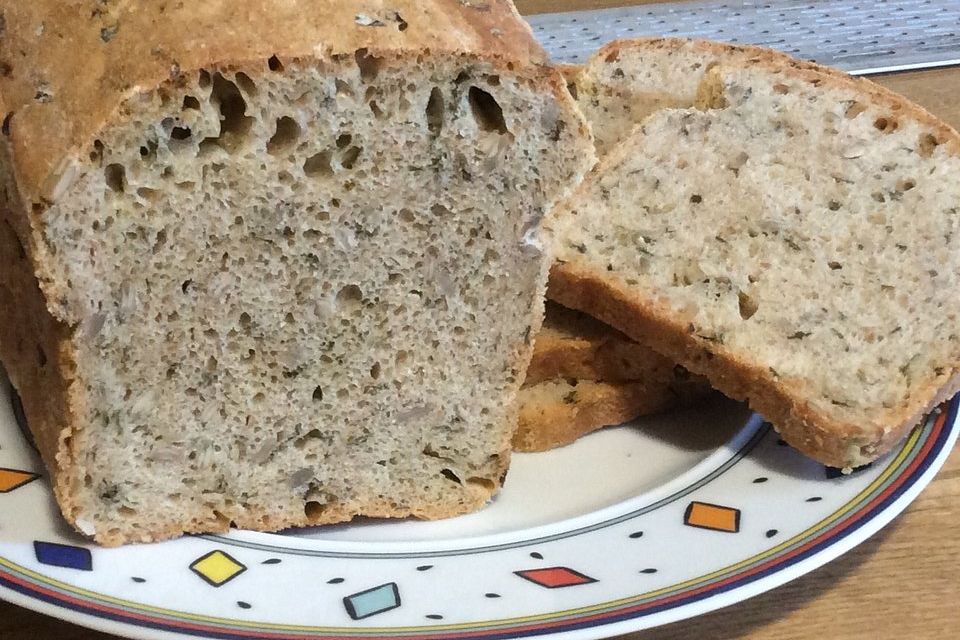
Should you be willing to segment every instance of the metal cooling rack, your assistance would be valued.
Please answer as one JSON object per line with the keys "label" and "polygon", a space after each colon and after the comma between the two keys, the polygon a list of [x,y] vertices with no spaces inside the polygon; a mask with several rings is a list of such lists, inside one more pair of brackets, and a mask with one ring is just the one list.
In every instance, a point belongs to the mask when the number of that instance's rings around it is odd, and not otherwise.
{"label": "metal cooling rack", "polygon": [[605,42],[618,38],[645,36],[683,36],[765,46],[857,74],[863,74],[960,64],[960,0],[780,0],[764,2],[749,1],[735,2],[703,1],[655,4],[611,9],[535,15],[528,18],[537,36],[556,62],[582,62]]}

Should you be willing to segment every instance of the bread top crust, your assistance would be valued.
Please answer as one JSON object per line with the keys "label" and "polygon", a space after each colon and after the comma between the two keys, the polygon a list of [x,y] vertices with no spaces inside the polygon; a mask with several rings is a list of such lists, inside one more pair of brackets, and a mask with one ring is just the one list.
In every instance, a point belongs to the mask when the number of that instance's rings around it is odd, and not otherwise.
{"label": "bread top crust", "polygon": [[[510,0],[392,0],[389,4],[375,0],[315,0],[307,5],[293,0],[209,0],[200,3],[171,0],[142,0],[137,2],[90,0],[34,0],[7,4],[0,12],[0,114],[4,126],[0,144],[8,145],[20,195],[25,202],[41,202],[57,192],[74,156],[109,122],[122,103],[131,96],[177,80],[186,72],[208,65],[257,61],[266,67],[269,58],[322,58],[367,49],[372,52],[432,52],[469,53],[492,61],[542,64],[547,58]],[[556,93],[563,90],[558,76],[553,76]]]}

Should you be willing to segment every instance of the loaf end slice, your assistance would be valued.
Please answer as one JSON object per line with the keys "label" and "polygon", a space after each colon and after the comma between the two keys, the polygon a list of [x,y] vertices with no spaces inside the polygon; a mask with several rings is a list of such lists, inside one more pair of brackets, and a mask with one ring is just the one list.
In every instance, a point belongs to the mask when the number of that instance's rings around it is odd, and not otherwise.
{"label": "loaf end slice", "polygon": [[610,425],[619,425],[641,416],[662,412],[678,405],[678,397],[668,386],[642,382],[622,382],[616,383],[581,380],[550,380],[522,388],[519,395],[520,409],[518,426],[513,438],[514,452],[541,452],[570,444],[582,436]]}
{"label": "loaf end slice", "polygon": [[958,236],[960,189],[953,177],[960,168],[957,133],[910,102],[867,82],[774,55],[740,64],[720,64],[708,71],[698,91],[700,108],[657,110],[600,164],[551,224],[558,245],[558,263],[551,273],[550,296],[565,305],[583,309],[709,379],[714,387],[762,412],[796,448],[829,465],[849,468],[869,462],[891,448],[924,414],[958,390],[959,339],[957,330]]}

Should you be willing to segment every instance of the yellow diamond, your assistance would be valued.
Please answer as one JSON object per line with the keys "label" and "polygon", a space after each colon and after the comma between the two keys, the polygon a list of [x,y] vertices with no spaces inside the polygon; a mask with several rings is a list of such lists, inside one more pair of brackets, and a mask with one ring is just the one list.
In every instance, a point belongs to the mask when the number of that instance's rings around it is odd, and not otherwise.
{"label": "yellow diamond", "polygon": [[222,551],[216,550],[197,559],[190,565],[190,569],[214,587],[219,587],[246,571],[247,567]]}

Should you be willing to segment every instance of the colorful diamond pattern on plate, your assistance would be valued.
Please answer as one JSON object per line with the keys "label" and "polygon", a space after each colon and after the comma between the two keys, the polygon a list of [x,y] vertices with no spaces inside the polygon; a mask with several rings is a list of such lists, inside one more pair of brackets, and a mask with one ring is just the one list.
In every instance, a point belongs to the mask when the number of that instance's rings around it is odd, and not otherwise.
{"label": "colorful diamond pattern on plate", "polygon": [[215,550],[195,560],[190,566],[191,570],[209,584],[215,587],[219,587],[232,580],[248,569],[247,567],[223,551]]}
{"label": "colorful diamond pattern on plate", "polygon": [[25,485],[40,477],[39,474],[21,470],[4,468],[0,468],[0,493],[8,493]]}
{"label": "colorful diamond pattern on plate", "polygon": [[561,566],[517,571],[513,573],[527,580],[539,585],[550,589],[568,587],[597,582],[597,580],[591,577],[570,568]]}
{"label": "colorful diamond pattern on plate", "polygon": [[694,527],[731,533],[739,533],[741,513],[739,509],[695,501],[689,504],[684,513],[684,524]]}
{"label": "colorful diamond pattern on plate", "polygon": [[343,604],[349,616],[354,620],[359,620],[397,608],[401,605],[399,590],[396,582],[390,582],[370,589],[352,594],[343,598]]}
{"label": "colorful diamond pattern on plate", "polygon": [[92,571],[92,555],[89,549],[69,545],[40,541],[34,541],[34,548],[37,561],[46,565],[85,571]]}

